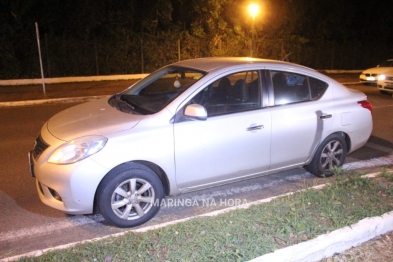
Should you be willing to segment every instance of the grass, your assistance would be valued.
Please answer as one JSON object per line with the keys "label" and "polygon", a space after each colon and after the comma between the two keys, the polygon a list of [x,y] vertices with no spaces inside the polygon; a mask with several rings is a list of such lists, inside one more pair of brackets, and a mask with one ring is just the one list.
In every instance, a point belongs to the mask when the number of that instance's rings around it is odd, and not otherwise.
{"label": "grass", "polygon": [[386,168],[383,168],[381,172],[380,171],[380,176],[384,178],[388,181],[391,182],[393,182],[393,172],[388,172],[390,171]]}
{"label": "grass", "polygon": [[319,190],[310,189],[276,199],[268,203],[253,205],[247,209],[240,209],[213,217],[202,217],[142,233],[134,233],[130,232],[120,237],[112,237],[97,241],[80,244],[67,249],[48,252],[39,257],[33,258],[24,258],[19,261],[173,261],[246,261],[281,248],[299,243],[314,238],[319,235],[353,224],[366,217],[378,216],[393,210],[393,174],[384,168],[377,178],[365,178],[360,175],[350,175],[338,169],[331,184]]}

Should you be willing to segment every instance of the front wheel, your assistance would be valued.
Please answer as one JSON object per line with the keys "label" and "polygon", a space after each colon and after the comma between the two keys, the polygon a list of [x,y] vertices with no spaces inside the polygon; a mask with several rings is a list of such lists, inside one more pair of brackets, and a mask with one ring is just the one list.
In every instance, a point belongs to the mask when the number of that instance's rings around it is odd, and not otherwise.
{"label": "front wheel", "polygon": [[136,163],[129,163],[118,166],[114,169],[103,179],[98,188],[97,195],[97,202],[100,212],[107,221],[119,227],[134,227],[142,224],[154,217],[159,210],[161,201],[164,195],[163,186],[157,175],[150,169],[143,165]]}
{"label": "front wheel", "polygon": [[335,168],[343,165],[347,152],[347,147],[345,139],[341,135],[337,134],[332,134],[325,139],[320,145],[317,150],[311,162],[307,167],[308,171],[316,176],[321,177],[329,177],[333,175]]}

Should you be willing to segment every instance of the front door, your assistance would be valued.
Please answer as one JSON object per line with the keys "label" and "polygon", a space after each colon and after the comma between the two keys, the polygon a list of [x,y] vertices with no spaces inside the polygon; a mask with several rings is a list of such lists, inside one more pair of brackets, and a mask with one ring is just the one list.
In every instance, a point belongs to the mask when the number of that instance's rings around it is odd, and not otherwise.
{"label": "front door", "polygon": [[176,178],[179,189],[188,191],[234,180],[238,178],[260,173],[269,169],[270,161],[271,118],[269,108],[261,108],[260,83],[257,72],[243,72],[227,76],[218,80],[198,94],[193,100],[204,106],[208,113],[208,118],[204,120],[193,120],[174,123]]}

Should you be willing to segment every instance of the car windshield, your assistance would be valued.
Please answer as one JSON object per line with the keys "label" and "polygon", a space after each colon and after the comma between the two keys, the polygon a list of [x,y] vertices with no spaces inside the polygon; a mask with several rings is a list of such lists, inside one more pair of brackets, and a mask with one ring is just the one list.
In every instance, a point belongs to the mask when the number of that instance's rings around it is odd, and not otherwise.
{"label": "car windshield", "polygon": [[113,96],[108,101],[110,105],[121,111],[136,114],[141,114],[145,115],[152,114],[159,112],[183,92],[203,77],[206,73],[192,69],[172,66],[167,66],[151,74],[124,91]]}
{"label": "car windshield", "polygon": [[388,60],[383,62],[378,66],[381,67],[393,67],[393,60]]}

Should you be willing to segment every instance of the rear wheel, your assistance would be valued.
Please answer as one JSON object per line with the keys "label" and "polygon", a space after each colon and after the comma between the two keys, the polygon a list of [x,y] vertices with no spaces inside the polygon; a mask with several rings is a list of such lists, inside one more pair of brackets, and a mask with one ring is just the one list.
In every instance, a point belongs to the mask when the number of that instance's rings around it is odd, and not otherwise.
{"label": "rear wheel", "polygon": [[102,181],[99,186],[97,193],[97,202],[100,212],[107,221],[119,227],[134,227],[142,224],[153,218],[155,214],[159,211],[161,201],[164,195],[163,186],[157,175],[150,169],[143,165],[135,163],[128,163],[119,166],[112,170]]}
{"label": "rear wheel", "polygon": [[308,166],[307,165],[307,170],[313,174],[319,177],[329,177],[333,175],[335,168],[343,165],[347,152],[347,147],[345,139],[341,135],[337,134],[332,134],[325,139],[321,144],[317,150],[312,160]]}

